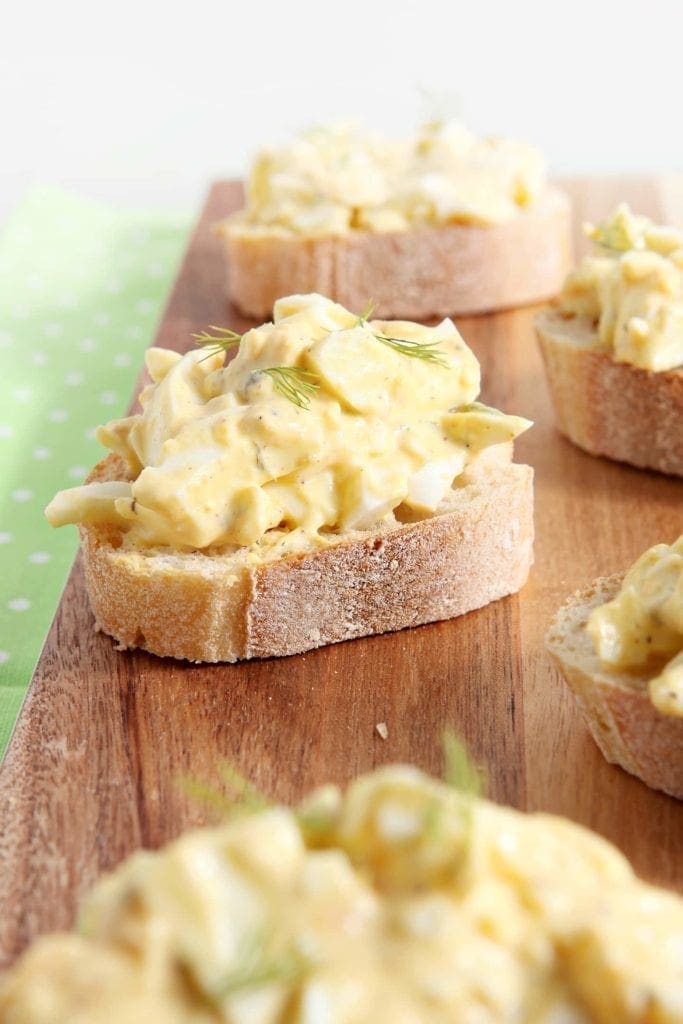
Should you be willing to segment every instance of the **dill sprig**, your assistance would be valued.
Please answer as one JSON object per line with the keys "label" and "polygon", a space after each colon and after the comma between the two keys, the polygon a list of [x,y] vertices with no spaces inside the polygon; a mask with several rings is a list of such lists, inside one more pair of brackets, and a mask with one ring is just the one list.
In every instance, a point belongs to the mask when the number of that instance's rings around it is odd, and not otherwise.
{"label": "dill sprig", "polygon": [[331,816],[324,812],[315,812],[299,808],[294,811],[301,831],[306,839],[314,840],[319,837],[328,835],[331,831],[333,827],[333,820]]}
{"label": "dill sprig", "polygon": [[583,226],[584,233],[592,241],[594,245],[608,252],[622,254],[633,248],[640,248],[642,241],[638,235],[633,236],[624,220],[624,212],[622,208],[621,216],[608,223],[596,225],[586,222]]}
{"label": "dill sprig", "polygon": [[207,349],[207,359],[212,355],[227,351],[232,348],[239,346],[243,336],[229,328],[215,325],[210,325],[209,330],[217,333],[211,334],[205,330],[199,333],[193,333],[192,336],[197,346]]}
{"label": "dill sprig", "polygon": [[464,742],[450,730],[445,730],[442,739],[444,755],[444,766],[443,777],[446,784],[457,790],[462,799],[461,810],[463,833],[462,858],[464,862],[469,859],[474,838],[475,810],[476,798],[481,795],[485,785],[484,773],[471,760]]}
{"label": "dill sprig", "polygon": [[[376,340],[402,355],[421,360],[447,369],[449,365],[444,357],[437,341],[420,342],[416,341],[391,337],[372,331],[373,336]],[[374,304],[370,301],[364,310],[357,319],[356,326],[368,326],[368,322],[374,310]]]}
{"label": "dill sprig", "polygon": [[[274,806],[266,795],[229,763],[225,762],[219,766],[219,775],[230,791],[221,790],[206,781],[185,775],[177,780],[177,785],[192,801],[213,808],[224,819],[234,818],[241,815],[262,811]],[[307,836],[314,836],[328,833],[332,829],[333,816],[325,810],[311,810],[305,807],[292,810],[303,833]]]}
{"label": "dill sprig", "polygon": [[233,792],[233,800],[238,802],[240,806],[251,811],[263,810],[271,806],[272,802],[248,779],[243,775],[232,765],[224,761],[219,768],[219,774],[223,780]]}
{"label": "dill sprig", "polygon": [[267,374],[271,378],[275,390],[284,397],[300,408],[309,409],[311,397],[319,387],[317,374],[311,371],[296,367],[280,366],[261,369],[256,372]]}
{"label": "dill sprig", "polygon": [[444,760],[443,780],[448,785],[466,795],[474,797],[481,795],[484,788],[484,779],[483,772],[473,763],[463,742],[455,733],[447,729],[443,733],[442,741]]}
{"label": "dill sprig", "polygon": [[[248,936],[238,949],[235,965],[211,991],[206,993],[208,999],[215,1005],[220,1005],[224,1000],[241,993],[273,984],[285,984],[297,982],[314,968],[315,962],[302,952],[294,949],[273,953],[268,949],[268,931],[260,929]],[[249,780],[232,765],[224,761],[219,768],[219,775],[229,790],[223,792],[208,783],[188,777],[179,779],[180,788],[189,796],[218,810],[225,819],[234,818],[243,814],[256,813],[272,806],[271,801]]]}
{"label": "dill sprig", "polygon": [[373,301],[369,301],[362,313],[358,316],[356,326],[366,326],[375,308]]}
{"label": "dill sprig", "polygon": [[258,932],[244,943],[238,954],[237,964],[216,987],[212,992],[213,1000],[218,1002],[238,993],[272,984],[283,984],[296,982],[311,971],[314,965],[310,959],[296,951],[287,951],[271,956],[268,952],[264,933]]}
{"label": "dill sprig", "polygon": [[443,367],[448,368],[449,364],[444,358],[437,341],[424,342],[390,337],[375,333],[374,337],[382,343],[401,354]]}
{"label": "dill sprig", "polygon": [[593,237],[592,240],[593,244],[603,250],[610,252],[623,254],[627,250],[620,246],[608,242],[599,237]]}
{"label": "dill sprig", "polygon": [[227,791],[222,791],[204,781],[190,777],[181,777],[178,781],[180,788],[192,799],[215,808],[226,818],[242,813],[256,812],[272,806],[271,801],[251,782],[229,763],[225,762],[219,766],[219,775],[227,787]]}
{"label": "dill sprig", "polygon": [[178,787],[196,803],[207,805],[215,809],[224,817],[232,815],[236,807],[236,802],[228,795],[215,788],[208,783],[201,780],[185,776],[177,780]]}
{"label": "dill sprig", "polygon": [[[461,798],[460,814],[463,827],[463,842],[462,853],[463,859],[467,856],[473,837],[475,799],[482,793],[485,787],[485,775],[472,761],[465,744],[452,730],[446,729],[442,735],[442,742],[444,765],[442,777],[445,784],[457,791]],[[437,840],[442,833],[445,808],[442,801],[435,799],[429,803],[425,811],[424,822],[425,831],[432,840]]]}

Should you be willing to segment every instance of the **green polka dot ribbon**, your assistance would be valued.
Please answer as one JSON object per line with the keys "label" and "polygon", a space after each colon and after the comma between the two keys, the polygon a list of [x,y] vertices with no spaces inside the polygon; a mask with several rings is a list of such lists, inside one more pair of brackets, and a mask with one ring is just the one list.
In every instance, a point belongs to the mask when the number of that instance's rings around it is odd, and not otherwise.
{"label": "green polka dot ribbon", "polygon": [[185,216],[121,211],[50,188],[33,188],[16,209],[0,239],[0,757],[5,750],[78,544],[75,528],[51,529],[43,518],[43,509],[57,490],[78,484],[103,453],[93,434],[97,425],[125,413],[144,350],[150,344],[186,240],[189,222]]}

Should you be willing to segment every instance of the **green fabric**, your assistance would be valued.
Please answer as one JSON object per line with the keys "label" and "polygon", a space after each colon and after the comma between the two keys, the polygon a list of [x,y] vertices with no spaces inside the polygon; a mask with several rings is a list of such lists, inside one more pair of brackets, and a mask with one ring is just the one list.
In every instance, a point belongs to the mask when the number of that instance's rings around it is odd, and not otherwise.
{"label": "green fabric", "polygon": [[189,224],[184,216],[121,211],[50,188],[32,188],[13,214],[0,240],[0,757],[5,750],[77,547],[76,528],[51,529],[43,518],[43,509],[57,490],[78,484],[104,452],[92,436],[95,426],[125,413],[144,350],[151,342],[184,245]]}

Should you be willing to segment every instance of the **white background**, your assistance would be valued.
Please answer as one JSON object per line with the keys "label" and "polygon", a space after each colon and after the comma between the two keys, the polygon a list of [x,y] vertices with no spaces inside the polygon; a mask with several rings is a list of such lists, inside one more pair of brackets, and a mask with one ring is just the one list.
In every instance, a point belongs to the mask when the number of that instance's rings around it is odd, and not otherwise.
{"label": "white background", "polygon": [[333,5],[320,0],[167,3],[83,0],[5,5],[0,34],[0,221],[30,182],[51,182],[116,203],[190,208],[198,204],[210,178],[240,174],[258,143],[285,140],[294,129],[332,120],[357,120],[394,134],[409,130],[423,116],[460,114],[477,132],[507,134],[541,145],[558,173],[683,169],[683,0],[546,2],[471,0],[468,4],[433,0],[339,0]]}

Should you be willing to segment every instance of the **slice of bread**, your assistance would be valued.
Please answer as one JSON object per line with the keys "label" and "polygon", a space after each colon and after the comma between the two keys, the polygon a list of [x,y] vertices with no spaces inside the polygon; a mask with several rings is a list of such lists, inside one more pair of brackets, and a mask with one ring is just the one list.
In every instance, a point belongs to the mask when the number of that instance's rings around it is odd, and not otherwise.
{"label": "slice of bread", "polygon": [[595,327],[585,318],[567,318],[551,308],[540,313],[535,322],[560,431],[578,446],[595,455],[601,455],[640,467],[683,476],[683,368],[660,372],[654,372],[616,361],[606,351],[595,348]]}
{"label": "slice of bread", "polygon": [[472,314],[533,303],[556,295],[571,264],[571,208],[566,194],[550,186],[534,202],[509,221],[491,225],[456,224],[391,233],[376,233],[360,230],[336,237],[308,237],[272,232],[248,232],[229,219],[218,224],[215,230],[224,240],[228,258],[230,299],[244,314],[261,320],[269,315],[275,300],[282,295],[318,292],[359,313],[372,301],[375,317],[420,320],[452,315]]}
{"label": "slice of bread", "polygon": [[[127,647],[141,647],[153,653],[193,661],[217,662],[297,653],[335,642],[457,616],[521,589],[532,562],[533,522],[532,468],[511,462],[511,444],[489,448],[460,478],[436,514],[422,520],[384,525],[370,531],[345,534],[329,546],[257,563],[250,548],[232,549],[229,553],[177,552],[170,549],[130,549],[118,529],[109,525],[80,526],[87,586],[98,627]],[[111,454],[96,466],[88,480],[127,480],[125,462]]]}
{"label": "slice of bread", "polygon": [[577,700],[591,733],[606,759],[640,778],[649,786],[683,800],[683,719],[660,713],[649,700],[647,685],[650,677],[642,674],[612,671],[605,668],[596,654],[585,626],[592,610],[613,598],[620,588],[624,575],[617,574],[597,581],[573,595],[555,617],[546,635],[546,647],[556,659],[569,686]]}

